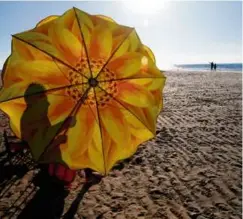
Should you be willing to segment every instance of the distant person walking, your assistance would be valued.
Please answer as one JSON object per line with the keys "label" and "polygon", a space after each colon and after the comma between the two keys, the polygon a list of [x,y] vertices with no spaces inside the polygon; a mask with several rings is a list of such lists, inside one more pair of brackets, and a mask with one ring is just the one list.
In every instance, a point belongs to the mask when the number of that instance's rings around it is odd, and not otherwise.
{"label": "distant person walking", "polygon": [[217,68],[217,64],[215,63],[214,63],[214,68],[215,72]]}
{"label": "distant person walking", "polygon": [[214,68],[214,63],[212,62],[210,62],[211,68],[212,71]]}

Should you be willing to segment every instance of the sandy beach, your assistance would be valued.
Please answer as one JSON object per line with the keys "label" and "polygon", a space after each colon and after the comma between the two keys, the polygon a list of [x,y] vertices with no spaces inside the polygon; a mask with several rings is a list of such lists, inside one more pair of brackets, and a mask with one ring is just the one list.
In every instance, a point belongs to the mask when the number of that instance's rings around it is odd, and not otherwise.
{"label": "sandy beach", "polygon": [[[157,136],[152,140],[142,144],[134,156],[122,162],[106,177],[97,185],[92,187],[81,197],[80,192],[82,185],[71,191],[65,199],[63,218],[68,218],[66,213],[79,193],[80,204],[74,218],[84,218],[88,219],[101,218],[106,219],[110,218],[121,219],[190,219],[241,219],[242,165],[242,156],[241,152],[242,142],[242,107],[241,103],[242,93],[242,74],[226,72],[222,73],[214,72],[165,72],[167,82],[164,91],[164,107],[158,119],[157,128]],[[21,212],[26,211],[28,205],[32,203],[39,189],[32,181],[33,177],[38,174],[38,170],[14,171],[13,167],[9,173],[9,164],[5,163],[4,145],[2,138],[3,130],[7,129],[9,134],[8,120],[0,111],[0,218],[20,218]],[[78,177],[74,181],[78,185],[82,179]],[[20,168],[21,162],[15,166]]]}

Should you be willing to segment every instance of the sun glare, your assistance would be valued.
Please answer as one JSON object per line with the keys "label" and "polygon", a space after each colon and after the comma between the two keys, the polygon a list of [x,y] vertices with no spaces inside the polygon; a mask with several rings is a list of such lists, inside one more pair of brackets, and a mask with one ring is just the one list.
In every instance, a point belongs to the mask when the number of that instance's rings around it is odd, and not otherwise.
{"label": "sun glare", "polygon": [[157,13],[162,9],[164,9],[165,3],[167,1],[161,0],[127,0],[123,2],[125,3],[124,4],[127,9],[134,13],[141,14],[153,14]]}

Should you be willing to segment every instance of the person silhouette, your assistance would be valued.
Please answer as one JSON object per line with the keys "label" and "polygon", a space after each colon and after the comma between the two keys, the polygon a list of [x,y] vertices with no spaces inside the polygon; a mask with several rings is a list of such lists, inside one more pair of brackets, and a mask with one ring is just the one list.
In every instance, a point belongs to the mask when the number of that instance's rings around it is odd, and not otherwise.
{"label": "person silhouette", "polygon": [[[49,148],[44,159],[48,159],[54,156],[57,158],[61,159],[61,154],[58,146],[67,140],[66,135],[60,135],[55,138],[55,135],[75,125],[76,119],[70,116],[66,121],[52,125],[48,117],[48,109],[50,104],[46,95],[46,91],[43,85],[35,83],[33,83],[28,86],[24,95],[24,99],[26,103],[26,108],[22,116],[20,124],[21,130],[21,137],[26,142],[35,150],[32,155],[36,160],[42,154],[47,142],[53,142],[48,146]],[[41,166],[41,170],[33,180],[34,184],[40,188],[35,195],[19,215],[18,219],[34,218],[39,219],[56,219],[61,218],[64,208],[64,200],[70,191],[66,188],[71,184],[58,175],[59,174],[70,175],[70,171],[74,171],[74,178],[76,174],[75,170],[71,170],[56,162],[48,165]],[[100,182],[103,176],[98,175],[89,168],[84,169],[86,179],[85,184],[87,188]],[[76,201],[66,216],[69,218],[74,218],[69,216],[74,215],[77,209],[77,204]]]}
{"label": "person silhouette", "polygon": [[217,68],[217,64],[215,63],[214,63],[214,68],[215,72]]}
{"label": "person silhouette", "polygon": [[[22,140],[28,143],[32,148],[32,155],[35,160],[39,160],[40,157],[46,161],[50,162],[48,169],[49,175],[53,176],[64,183],[67,188],[71,186],[72,181],[76,175],[76,171],[68,168],[58,162],[52,163],[54,161],[62,161],[61,151],[60,153],[59,145],[66,142],[67,138],[66,134],[62,135],[57,135],[65,130],[65,134],[68,128],[72,127],[76,124],[76,120],[74,116],[70,116],[64,122],[62,121],[52,126],[48,117],[48,109],[50,104],[46,95],[46,91],[43,85],[35,83],[33,83],[28,86],[24,95],[24,98],[27,106],[22,116],[21,121],[21,128]],[[95,182],[100,180],[100,176],[97,176],[90,168],[85,168],[84,171],[86,180]]]}
{"label": "person silhouette", "polygon": [[210,62],[211,68],[212,71],[214,67],[214,63],[212,62]]}
{"label": "person silhouette", "polygon": [[[37,160],[46,148],[46,147],[55,148],[55,151],[47,151],[52,153],[47,156],[51,157],[52,155],[56,159],[61,159],[61,153],[58,146],[61,144],[66,142],[68,136],[62,135],[54,136],[62,131],[74,126],[76,122],[75,117],[69,117],[66,121],[62,121],[54,125],[52,125],[48,117],[48,111],[50,104],[47,97],[45,88],[43,85],[36,83],[31,83],[26,90],[24,94],[24,99],[26,103],[26,108],[22,115],[20,123],[21,135],[22,140],[26,142],[31,149],[33,158]],[[40,189],[18,217],[19,219],[32,218],[50,218],[48,219],[60,218],[63,212],[64,206],[64,198],[68,195],[68,191],[65,188],[65,181],[60,180],[55,174],[49,174],[48,167],[54,163],[50,163],[49,165],[41,165],[41,170],[34,181],[36,185],[40,187]],[[44,211],[40,210],[40,206],[45,209]]]}
{"label": "person silhouette", "polygon": [[[20,126],[21,132],[21,137],[23,141],[28,142],[28,144],[35,145],[34,152],[32,156],[37,160],[45,148],[42,148],[48,145],[48,143],[52,142],[49,147],[54,147],[66,142],[67,136],[63,135],[59,135],[59,136],[55,138],[55,135],[64,130],[74,126],[76,122],[75,117],[70,117],[66,120],[64,125],[64,120],[54,125],[52,125],[48,117],[48,109],[50,104],[46,95],[46,91],[43,85],[36,83],[31,83],[26,90],[24,95],[24,99],[26,103],[26,108],[21,118]],[[54,137],[55,141],[53,141]]]}

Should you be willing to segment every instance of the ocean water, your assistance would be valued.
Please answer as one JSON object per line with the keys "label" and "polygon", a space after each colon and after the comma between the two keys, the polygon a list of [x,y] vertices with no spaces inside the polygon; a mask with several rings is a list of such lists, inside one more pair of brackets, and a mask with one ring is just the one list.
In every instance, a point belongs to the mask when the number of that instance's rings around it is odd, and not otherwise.
{"label": "ocean water", "polygon": [[[175,65],[174,68],[178,70],[195,71],[211,71],[211,67],[209,63],[207,64],[189,64],[179,65]],[[241,73],[242,71],[242,63],[221,63],[217,64],[217,71],[224,71],[237,72]]]}

